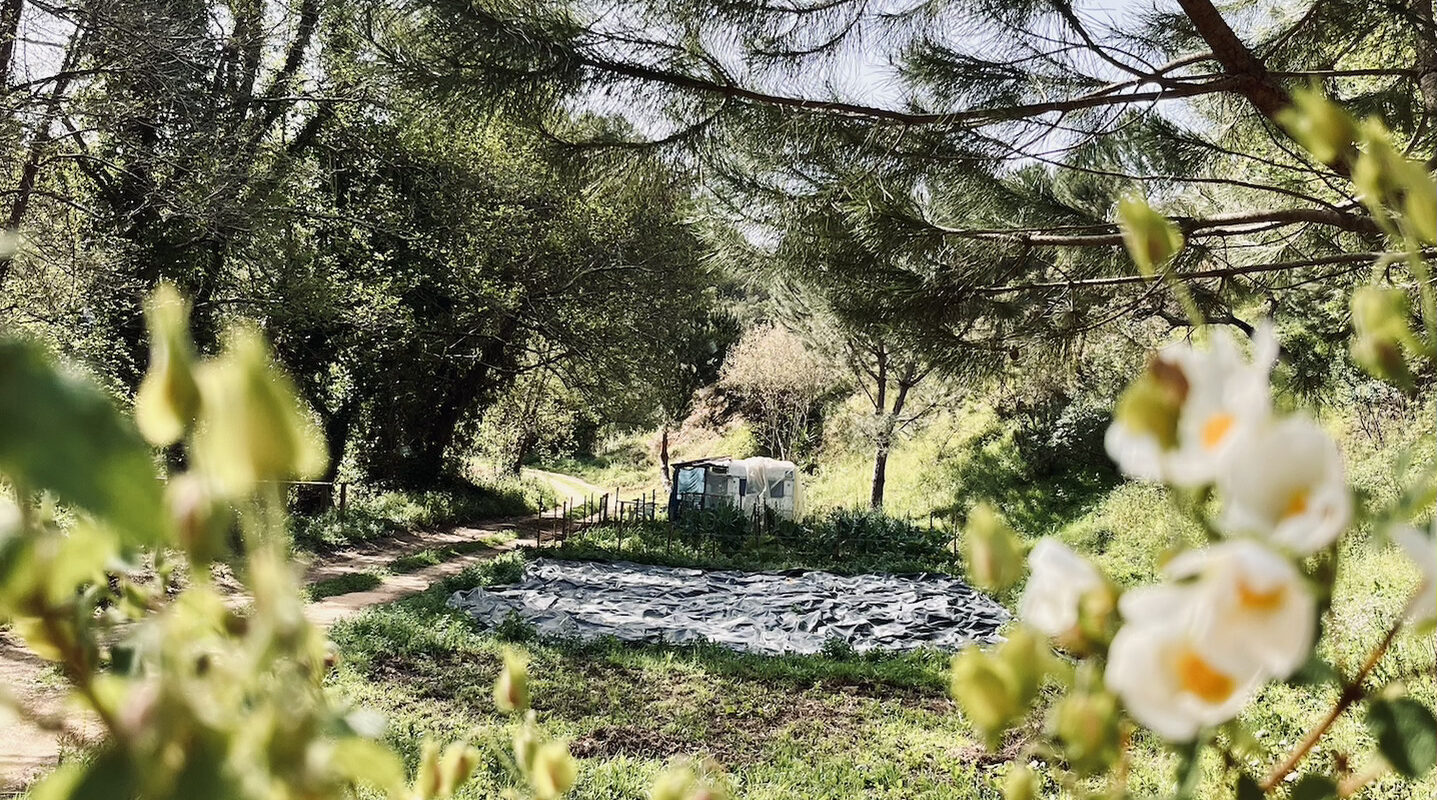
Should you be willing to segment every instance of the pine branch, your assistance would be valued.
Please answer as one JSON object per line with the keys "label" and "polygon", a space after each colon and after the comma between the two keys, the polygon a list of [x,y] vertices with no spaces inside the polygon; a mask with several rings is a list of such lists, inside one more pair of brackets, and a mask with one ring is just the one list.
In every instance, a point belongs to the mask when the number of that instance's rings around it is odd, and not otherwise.
{"label": "pine branch", "polygon": [[[1223,215],[1205,218],[1175,217],[1174,221],[1188,238],[1217,238],[1252,234],[1253,226],[1266,225],[1274,227],[1305,223],[1325,225],[1355,232],[1375,234],[1379,231],[1371,218],[1322,209],[1305,209],[1295,208],[1245,214]],[[950,228],[934,223],[926,224],[945,235],[976,240],[997,241],[1025,245],[1103,247],[1121,245],[1122,237],[1115,226],[1105,226],[1109,232],[1085,234],[1050,232],[1044,230],[964,229]]]}
{"label": "pine branch", "polygon": [[[1173,277],[1178,280],[1187,281],[1286,271],[1324,265],[1373,263],[1378,260],[1406,257],[1407,253],[1381,252],[1361,252],[1280,262],[1265,263],[1187,272],[1174,272]],[[1040,282],[978,287],[973,290],[976,294],[988,296],[1040,290],[1104,287],[1151,283],[1155,279],[1137,274],[1066,281]],[[1437,255],[1437,249],[1429,248],[1421,253],[1426,257]]]}

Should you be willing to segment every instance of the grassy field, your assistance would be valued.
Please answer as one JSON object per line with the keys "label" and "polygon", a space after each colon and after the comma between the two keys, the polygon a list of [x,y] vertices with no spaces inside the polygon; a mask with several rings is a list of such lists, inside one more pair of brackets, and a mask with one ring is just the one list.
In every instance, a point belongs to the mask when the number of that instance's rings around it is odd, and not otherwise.
{"label": "grassy field", "polygon": [[[412,760],[423,737],[471,736],[503,747],[512,720],[494,712],[490,692],[504,646],[520,647],[530,659],[536,710],[549,732],[570,738],[583,764],[579,798],[643,797],[653,775],[674,757],[711,757],[725,767],[744,797],[952,797],[956,787],[974,787],[991,762],[968,738],[945,693],[947,656],[931,653],[871,658],[854,655],[773,658],[738,654],[718,648],[634,647],[613,642],[584,645],[526,640],[522,627],[504,637],[476,631],[468,619],[442,606],[449,590],[490,580],[506,566],[486,565],[417,597],[373,611],[333,631],[345,659],[334,683],[347,697],[390,715],[392,741]],[[464,797],[491,797],[510,783],[502,771],[490,770],[464,791]],[[965,796],[997,796],[982,790]]]}
{"label": "grassy field", "polygon": [[[373,610],[333,631],[345,659],[333,682],[345,696],[389,715],[390,737],[412,761],[424,737],[470,736],[503,749],[512,721],[493,710],[489,694],[504,646],[516,646],[530,657],[538,717],[554,733],[569,738],[582,762],[579,798],[641,798],[652,775],[676,757],[711,757],[728,772],[740,796],[748,798],[994,798],[1008,758],[1021,751],[1022,735],[991,755],[976,743],[946,693],[947,656],[936,653],[862,656],[837,650],[821,656],[773,658],[735,654],[721,649],[536,641],[522,624],[487,633],[442,605],[451,590],[511,578],[519,564],[513,557],[475,569],[410,600]],[[1197,532],[1160,488],[1127,483],[1074,480],[1055,496],[1056,477],[1022,480],[1024,465],[1015,461],[1010,433],[980,407],[936,420],[900,445],[891,462],[890,507],[904,516],[953,511],[985,494],[1016,510],[1014,521],[1026,534],[1054,534],[1087,554],[1123,586],[1151,580],[1172,546],[1197,541]],[[1350,675],[1397,617],[1417,575],[1403,555],[1359,529],[1344,540],[1323,658]],[[894,570],[947,568],[952,563],[911,563],[760,543],[731,552],[695,546],[659,527],[634,527],[623,533],[605,529],[552,555],[752,568],[803,566]],[[1243,714],[1259,749],[1237,759],[1243,770],[1260,775],[1295,744],[1338,695],[1335,683],[1272,685]],[[1378,503],[1396,493],[1389,466],[1411,439],[1399,428],[1376,440],[1339,415],[1323,420],[1341,439],[1354,480],[1364,495]],[[1397,680],[1423,704],[1437,703],[1433,638],[1400,635],[1375,677]],[[1375,757],[1360,707],[1343,716],[1308,762],[1324,768],[1343,761],[1360,770]],[[811,482],[810,501],[819,506],[866,487],[866,452],[836,448]],[[1178,759],[1154,740],[1136,740],[1130,786],[1138,797],[1169,793]],[[1364,795],[1389,800],[1426,800],[1437,795],[1437,776],[1410,786],[1384,777]],[[491,796],[510,784],[497,759],[462,796]],[[1231,797],[1213,763],[1198,797]],[[1050,781],[1043,796],[1063,796]]]}
{"label": "grassy field", "polygon": [[[709,757],[724,766],[742,797],[755,798],[994,798],[1005,760],[1022,746],[1017,736],[996,756],[975,743],[946,693],[946,655],[927,652],[899,655],[861,655],[839,651],[817,656],[764,657],[738,654],[715,647],[634,646],[611,641],[587,645],[535,640],[525,626],[513,625],[498,633],[479,631],[468,618],[445,608],[444,600],[453,590],[512,578],[519,562],[510,557],[469,571],[414,598],[371,611],[333,631],[345,660],[333,679],[336,689],[357,703],[384,712],[390,719],[390,739],[412,762],[423,739],[468,736],[502,749],[513,720],[494,711],[489,691],[505,647],[517,647],[530,658],[536,711],[551,733],[569,738],[582,763],[580,798],[642,797],[651,777],[674,758]],[[1404,568],[1388,551],[1354,563],[1333,618],[1346,645],[1324,655],[1349,667],[1379,636],[1401,600],[1401,581],[1372,580],[1378,568],[1401,574]],[[1337,690],[1327,686],[1273,686],[1251,707],[1245,716],[1271,754],[1248,764],[1255,773],[1292,745]],[[1387,662],[1387,675],[1406,674],[1415,697],[1432,703],[1432,642],[1404,636]],[[1135,792],[1158,794],[1168,783],[1177,761],[1152,741],[1139,741],[1132,779]],[[1322,764],[1342,753],[1361,754],[1371,747],[1359,718],[1350,716],[1338,724],[1330,743],[1312,757]],[[1377,784],[1370,796],[1406,800],[1431,797],[1437,783],[1431,778],[1416,786],[1400,787],[1392,780]],[[496,761],[462,796],[491,797],[511,781]],[[1219,796],[1215,781],[1201,795]]]}

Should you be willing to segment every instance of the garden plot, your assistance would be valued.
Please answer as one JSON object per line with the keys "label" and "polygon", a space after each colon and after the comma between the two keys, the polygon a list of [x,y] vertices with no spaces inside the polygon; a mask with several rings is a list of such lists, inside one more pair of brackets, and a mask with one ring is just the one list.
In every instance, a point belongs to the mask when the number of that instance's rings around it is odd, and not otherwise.
{"label": "garden plot", "polygon": [[448,601],[449,606],[466,611],[486,626],[495,627],[514,615],[533,624],[542,636],[588,639],[611,635],[623,641],[683,643],[711,642],[737,650],[768,654],[819,652],[830,640],[841,640],[857,650],[934,648],[952,650],[971,644],[997,641],[996,629],[1011,616],[1001,605],[958,579],[934,575],[837,575],[821,571],[750,572],[662,567],[622,562],[608,563],[538,559],[527,565],[520,583],[455,592]]}

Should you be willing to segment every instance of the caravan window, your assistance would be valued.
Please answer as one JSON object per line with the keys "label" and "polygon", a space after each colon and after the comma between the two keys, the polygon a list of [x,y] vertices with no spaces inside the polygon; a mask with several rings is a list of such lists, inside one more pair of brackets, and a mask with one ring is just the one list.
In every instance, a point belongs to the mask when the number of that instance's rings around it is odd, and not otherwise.
{"label": "caravan window", "polygon": [[768,491],[769,496],[773,498],[783,498],[785,495],[785,478],[779,478],[769,484]]}
{"label": "caravan window", "polygon": [[681,495],[688,494],[702,494],[704,490],[704,470],[695,468],[684,468],[679,470],[676,481],[677,493]]}

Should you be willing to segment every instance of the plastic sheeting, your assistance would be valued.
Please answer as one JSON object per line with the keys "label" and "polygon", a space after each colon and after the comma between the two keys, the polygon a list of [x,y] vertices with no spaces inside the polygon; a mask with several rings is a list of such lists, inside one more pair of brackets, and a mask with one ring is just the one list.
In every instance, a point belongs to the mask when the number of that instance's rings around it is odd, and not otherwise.
{"label": "plastic sheeting", "polygon": [[819,652],[830,639],[841,639],[860,651],[876,648],[906,650],[924,647],[953,650],[971,643],[994,643],[998,627],[1011,616],[1003,607],[958,579],[935,575],[873,575],[843,576],[817,571],[754,573],[661,567],[623,562],[608,563],[538,559],[527,564],[519,584],[455,592],[447,605],[466,611],[486,626],[497,626],[513,613],[535,625],[542,636],[587,639],[610,635],[624,641],[684,643],[707,641],[738,650],[770,654]]}
{"label": "plastic sheeting", "polygon": [[747,511],[756,506],[771,508],[789,519],[802,513],[799,497],[798,469],[794,463],[763,457],[751,457],[744,459],[734,460],[729,463],[729,474],[744,477],[746,489],[741,505]]}

